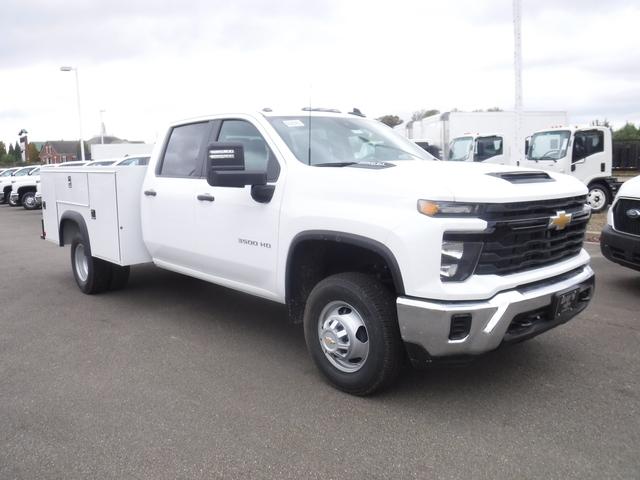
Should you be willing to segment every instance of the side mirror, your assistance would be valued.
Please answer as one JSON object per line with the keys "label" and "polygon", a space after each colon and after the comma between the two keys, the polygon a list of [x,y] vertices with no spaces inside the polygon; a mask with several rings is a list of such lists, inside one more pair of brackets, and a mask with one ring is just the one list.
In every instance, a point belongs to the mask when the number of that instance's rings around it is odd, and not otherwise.
{"label": "side mirror", "polygon": [[244,149],[241,144],[227,143],[212,143],[207,149],[206,175],[208,183],[212,186],[229,187],[242,188],[247,185],[263,185],[267,183],[266,172],[245,171]]}

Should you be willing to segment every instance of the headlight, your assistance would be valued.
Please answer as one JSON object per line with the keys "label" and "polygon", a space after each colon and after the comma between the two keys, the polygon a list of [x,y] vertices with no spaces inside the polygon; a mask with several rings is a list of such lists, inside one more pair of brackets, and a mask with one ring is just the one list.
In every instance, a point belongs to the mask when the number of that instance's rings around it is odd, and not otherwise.
{"label": "headlight", "polygon": [[474,272],[482,247],[482,243],[474,242],[468,242],[448,240],[445,238],[442,243],[441,252],[441,256],[440,277],[442,281],[450,282],[453,281],[462,281],[468,278]]}
{"label": "headlight", "polygon": [[451,202],[445,202],[425,200],[420,199],[418,202],[417,207],[419,212],[430,217],[454,217],[461,216],[474,217],[479,215],[481,211],[481,205],[473,203]]}

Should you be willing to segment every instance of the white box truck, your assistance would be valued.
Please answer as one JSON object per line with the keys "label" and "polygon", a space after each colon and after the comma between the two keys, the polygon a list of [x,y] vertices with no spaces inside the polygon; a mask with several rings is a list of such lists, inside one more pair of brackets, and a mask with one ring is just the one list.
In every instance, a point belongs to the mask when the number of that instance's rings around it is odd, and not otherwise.
{"label": "white box truck", "polygon": [[[519,138],[515,140],[516,130],[516,114],[512,111],[502,111],[500,112],[446,112],[428,117],[420,121],[406,123],[395,128],[403,135],[419,144],[423,142],[428,143],[430,149],[438,149],[440,153],[439,158],[445,160],[468,161],[481,161],[516,166],[525,152],[525,139],[536,131],[568,123],[567,111],[526,111],[521,113],[521,125]],[[515,147],[519,144],[519,149]]]}

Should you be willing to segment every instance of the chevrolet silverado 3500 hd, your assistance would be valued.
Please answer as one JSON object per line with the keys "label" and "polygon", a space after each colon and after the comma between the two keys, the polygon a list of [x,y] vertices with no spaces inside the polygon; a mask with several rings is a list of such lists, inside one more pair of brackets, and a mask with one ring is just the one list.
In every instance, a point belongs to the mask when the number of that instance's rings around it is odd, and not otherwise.
{"label": "chevrolet silverado 3500 hd", "polygon": [[125,286],[130,266],[151,261],[157,266],[288,305],[291,321],[303,322],[306,342],[313,361],[330,382],[344,391],[365,396],[391,383],[407,355],[414,364],[476,355],[529,338],[570,320],[587,306],[594,290],[594,275],[582,244],[590,213],[584,184],[569,176],[505,166],[434,161],[428,153],[378,122],[349,114],[312,110],[283,115],[265,111],[252,114],[215,115],[171,124],[156,146],[147,169],[140,167],[51,168],[42,170],[43,237],[61,246],[71,245],[71,267],[79,288],[88,295]]}

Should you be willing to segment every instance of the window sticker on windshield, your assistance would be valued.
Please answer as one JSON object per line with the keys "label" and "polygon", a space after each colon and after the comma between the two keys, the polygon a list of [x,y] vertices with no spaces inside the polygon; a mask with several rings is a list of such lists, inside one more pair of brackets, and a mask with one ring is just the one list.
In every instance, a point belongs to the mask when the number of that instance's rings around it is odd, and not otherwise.
{"label": "window sticker on windshield", "polygon": [[356,130],[351,130],[352,133],[358,135],[359,135],[363,134],[363,131],[359,129],[354,129]]}
{"label": "window sticker on windshield", "polygon": [[568,142],[568,138],[564,138],[562,142],[562,146],[561,150],[566,150]]}
{"label": "window sticker on windshield", "polygon": [[304,123],[298,119],[294,119],[292,120],[283,120],[283,122],[286,126],[291,128],[296,127],[304,127]]}

